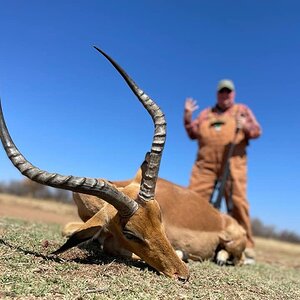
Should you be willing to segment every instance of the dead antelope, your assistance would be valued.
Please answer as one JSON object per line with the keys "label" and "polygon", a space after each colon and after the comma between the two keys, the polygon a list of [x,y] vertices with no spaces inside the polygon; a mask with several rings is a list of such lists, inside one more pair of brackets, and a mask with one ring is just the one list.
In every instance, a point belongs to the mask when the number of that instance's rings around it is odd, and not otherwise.
{"label": "dead antelope", "polygon": [[[246,245],[246,232],[231,216],[221,213],[205,200],[200,198],[196,193],[188,189],[170,182],[159,177],[156,184],[155,199],[159,204],[162,215],[163,222],[167,236],[179,256],[184,260],[190,259],[195,261],[214,260],[221,265],[228,263],[239,265],[243,264],[244,255],[243,255]],[[80,217],[85,223],[70,223],[65,226],[63,234],[70,237],[68,241],[63,247],[63,251],[75,245],[77,245],[82,241],[72,232],[79,232],[84,231],[86,235],[85,240],[93,237],[95,233],[93,229],[99,222],[98,217],[103,214],[103,206],[97,197],[79,193],[74,193],[73,197],[78,209],[78,213]],[[135,178],[131,180],[111,182],[119,189],[125,189],[134,184],[139,184],[141,173],[140,169]],[[118,249],[119,244],[115,238],[112,242],[112,248]]]}
{"label": "dead antelope", "polygon": [[165,142],[166,132],[166,122],[163,114],[155,102],[146,95],[125,72],[120,66],[101,50],[94,47],[111,62],[125,80],[130,88],[149,113],[154,122],[155,130],[151,149],[134,180],[124,187],[118,187],[104,179],[95,179],[82,177],[66,176],[41,170],[31,164],[25,158],[16,147],[9,133],[5,123],[0,102],[0,130],[1,138],[5,151],[14,165],[22,174],[39,183],[45,185],[81,193],[82,197],[92,195],[97,202],[98,211],[77,230],[70,238],[56,253],[62,252],[97,235],[102,242],[104,251],[113,255],[131,256],[135,254],[157,270],[165,275],[183,280],[187,280],[189,276],[189,271],[187,266],[177,255],[166,236],[163,224],[161,211],[158,203],[154,198],[155,189],[161,157]]}

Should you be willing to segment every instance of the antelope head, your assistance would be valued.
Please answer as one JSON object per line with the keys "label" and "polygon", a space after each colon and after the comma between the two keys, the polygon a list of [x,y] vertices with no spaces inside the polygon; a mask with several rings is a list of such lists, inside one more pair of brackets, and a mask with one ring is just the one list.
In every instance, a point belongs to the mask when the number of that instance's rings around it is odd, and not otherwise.
{"label": "antelope head", "polygon": [[107,58],[124,79],[130,88],[151,116],[155,127],[151,150],[146,156],[146,160],[142,165],[135,179],[127,186],[120,188],[115,186],[107,180],[72,176],[66,176],[41,170],[30,163],[16,147],[9,133],[4,119],[0,101],[0,133],[3,146],[9,158],[17,169],[28,178],[41,184],[88,195],[94,196],[101,202],[106,201],[102,209],[92,218],[85,223],[82,228],[74,233],[69,239],[56,253],[62,252],[90,238],[104,229],[109,232],[114,244],[126,251],[134,253],[158,271],[168,276],[184,280],[188,280],[189,274],[187,266],[178,257],[167,238],[162,224],[160,207],[155,199],[155,189],[161,158],[166,136],[166,123],[164,115],[156,103],[139,88],[136,84],[114,60],[101,50],[95,47],[99,52]]}

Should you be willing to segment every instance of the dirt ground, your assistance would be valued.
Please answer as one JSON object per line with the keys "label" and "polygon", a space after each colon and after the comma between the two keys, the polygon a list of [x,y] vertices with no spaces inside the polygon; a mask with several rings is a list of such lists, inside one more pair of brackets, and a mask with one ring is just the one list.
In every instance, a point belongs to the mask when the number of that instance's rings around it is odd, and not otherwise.
{"label": "dirt ground", "polygon": [[10,217],[17,218],[25,220],[41,222],[49,223],[53,223],[63,225],[71,221],[78,221],[80,220],[78,216],[76,207],[73,203],[67,204],[46,200],[35,199],[19,197],[11,195],[4,194],[0,194],[0,217]]}
{"label": "dirt ground", "polygon": [[[67,204],[44,200],[40,200],[13,196],[12,195],[0,194],[0,217],[9,217],[22,219],[31,221],[64,225],[69,222],[76,221],[80,221],[77,212],[76,206],[73,204]],[[255,237],[257,261],[266,263],[295,268],[300,270],[300,245]]]}

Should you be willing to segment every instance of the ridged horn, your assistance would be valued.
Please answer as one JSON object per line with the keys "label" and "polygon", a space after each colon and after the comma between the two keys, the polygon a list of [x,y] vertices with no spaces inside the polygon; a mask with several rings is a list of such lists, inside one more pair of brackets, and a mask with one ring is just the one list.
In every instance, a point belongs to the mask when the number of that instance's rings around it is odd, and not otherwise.
{"label": "ridged horn", "polygon": [[137,203],[118,190],[112,185],[106,181],[90,178],[71,176],[66,176],[55,173],[49,173],[34,166],[29,162],[26,159],[20,152],[15,145],[10,135],[5,122],[2,110],[2,105],[0,99],[0,137],[5,150],[9,158],[15,167],[24,175],[30,179],[41,184],[80,193],[93,195],[101,198],[115,207],[118,211],[121,217],[127,218],[134,214],[138,207]]}
{"label": "ridged horn", "polygon": [[114,60],[103,51],[95,46],[93,47],[107,58],[110,62],[116,69],[124,79],[130,88],[140,101],[146,109],[152,118],[155,127],[154,131],[154,135],[148,161],[148,165],[142,179],[139,194],[139,198],[143,201],[148,201],[154,199],[155,188],[159,170],[160,163],[165,142],[166,138],[166,122],[165,117],[158,105],[147,95],[143,92],[129,76]]}

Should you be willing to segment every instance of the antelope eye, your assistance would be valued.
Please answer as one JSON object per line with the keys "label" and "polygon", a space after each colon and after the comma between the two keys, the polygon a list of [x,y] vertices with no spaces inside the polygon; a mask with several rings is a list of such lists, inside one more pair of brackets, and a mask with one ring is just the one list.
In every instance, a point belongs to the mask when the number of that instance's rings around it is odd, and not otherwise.
{"label": "antelope eye", "polygon": [[123,230],[123,234],[127,240],[139,242],[143,242],[143,239],[139,237],[135,234],[132,232],[127,230]]}

